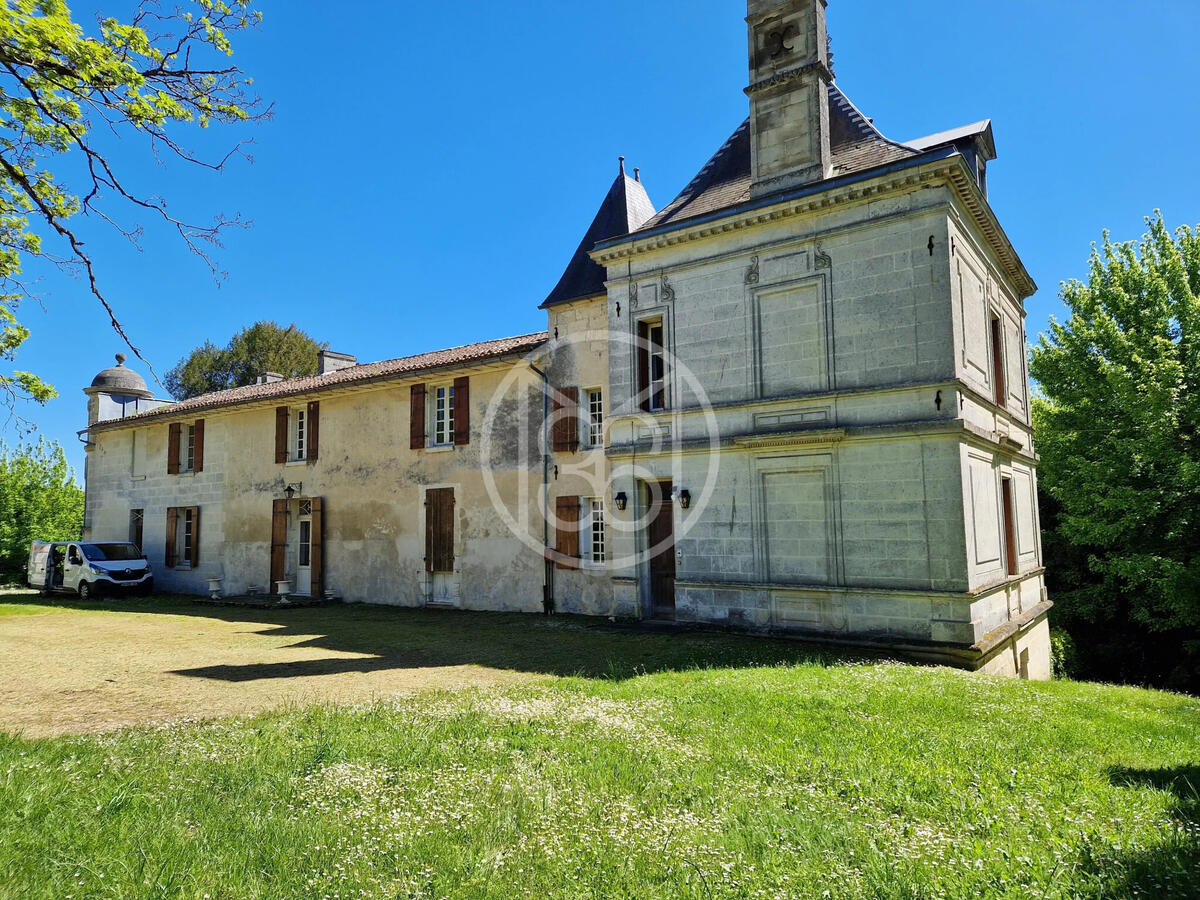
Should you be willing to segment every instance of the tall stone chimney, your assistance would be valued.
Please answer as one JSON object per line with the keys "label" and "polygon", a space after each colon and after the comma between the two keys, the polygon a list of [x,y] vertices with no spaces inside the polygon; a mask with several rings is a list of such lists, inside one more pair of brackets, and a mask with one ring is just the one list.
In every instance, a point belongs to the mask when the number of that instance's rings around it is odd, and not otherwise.
{"label": "tall stone chimney", "polygon": [[826,0],[747,0],[748,17],[750,85],[746,90],[751,102],[752,160],[752,198],[824,180],[832,175],[830,140],[828,85],[832,80],[826,25]]}

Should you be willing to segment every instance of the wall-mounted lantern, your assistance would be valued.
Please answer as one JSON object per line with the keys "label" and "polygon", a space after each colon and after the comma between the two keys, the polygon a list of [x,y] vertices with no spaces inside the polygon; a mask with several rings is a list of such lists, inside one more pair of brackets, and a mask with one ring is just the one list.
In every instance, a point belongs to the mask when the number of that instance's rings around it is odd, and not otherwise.
{"label": "wall-mounted lantern", "polygon": [[691,498],[689,490],[684,489],[679,491],[678,498],[681,509],[689,509]]}
{"label": "wall-mounted lantern", "polygon": [[624,491],[616,493],[614,500],[616,507],[619,511],[623,511],[626,509],[628,500],[627,496]]}
{"label": "wall-mounted lantern", "polygon": [[297,493],[302,493],[303,487],[302,483],[288,483],[284,491],[287,500],[290,501],[295,497]]}

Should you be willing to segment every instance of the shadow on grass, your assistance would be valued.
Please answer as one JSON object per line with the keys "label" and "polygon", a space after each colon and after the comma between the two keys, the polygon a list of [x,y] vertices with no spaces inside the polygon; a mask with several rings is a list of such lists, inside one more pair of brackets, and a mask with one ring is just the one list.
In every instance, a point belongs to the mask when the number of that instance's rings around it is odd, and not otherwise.
{"label": "shadow on grass", "polygon": [[1161,769],[1135,769],[1120,767],[1109,769],[1109,779],[1114,785],[1130,788],[1147,788],[1171,793],[1175,801],[1172,814],[1176,827],[1169,841],[1163,845],[1147,851],[1134,852],[1095,861],[1095,867],[1102,877],[1102,887],[1091,896],[1098,898],[1134,896],[1171,897],[1200,897],[1200,765],[1185,765]]}
{"label": "shadow on grass", "polygon": [[824,665],[879,658],[792,641],[709,631],[677,630],[664,633],[611,624],[606,620],[570,615],[543,616],[530,613],[499,613],[350,604],[303,608],[267,610],[197,604],[188,597],[108,598],[86,603],[65,598],[44,598],[32,593],[0,595],[0,603],[42,605],[68,609],[113,611],[137,615],[170,614],[245,623],[252,633],[297,639],[287,646],[360,654],[356,659],[343,657],[235,665],[218,665],[175,670],[171,674],[233,682],[359,672],[471,665],[548,675],[619,679],[650,673],[708,668],[737,668],[807,663]]}

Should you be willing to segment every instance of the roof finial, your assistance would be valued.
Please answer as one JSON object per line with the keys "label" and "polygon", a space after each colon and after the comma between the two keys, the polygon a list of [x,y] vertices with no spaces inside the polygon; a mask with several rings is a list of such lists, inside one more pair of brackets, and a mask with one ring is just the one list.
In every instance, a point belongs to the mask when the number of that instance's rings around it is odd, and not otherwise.
{"label": "roof finial", "polygon": [[625,175],[625,157],[620,155],[619,160],[620,175]]}
{"label": "roof finial", "polygon": [[640,168],[635,167],[634,171],[635,175],[635,181],[640,182]]}
{"label": "roof finial", "polygon": [[118,366],[122,366],[126,360],[126,355],[122,353],[117,353],[115,356],[116,362]]}

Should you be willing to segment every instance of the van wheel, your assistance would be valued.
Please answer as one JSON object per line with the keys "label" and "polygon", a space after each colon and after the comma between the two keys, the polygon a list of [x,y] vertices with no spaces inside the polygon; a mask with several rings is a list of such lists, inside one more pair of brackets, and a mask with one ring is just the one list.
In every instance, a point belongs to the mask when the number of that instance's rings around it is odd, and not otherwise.
{"label": "van wheel", "polygon": [[81,581],[78,586],[78,593],[80,601],[88,601],[94,598],[95,593],[91,585],[85,581]]}

